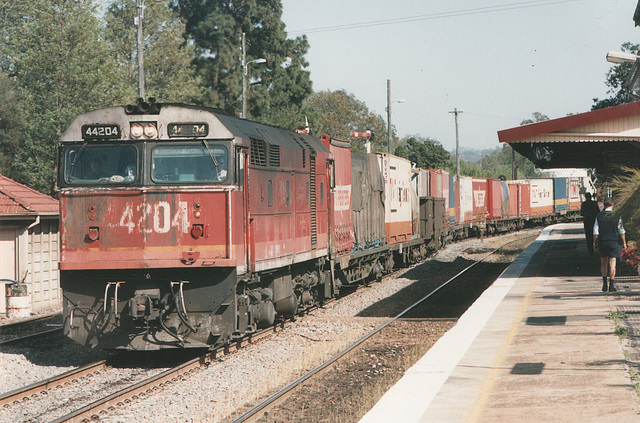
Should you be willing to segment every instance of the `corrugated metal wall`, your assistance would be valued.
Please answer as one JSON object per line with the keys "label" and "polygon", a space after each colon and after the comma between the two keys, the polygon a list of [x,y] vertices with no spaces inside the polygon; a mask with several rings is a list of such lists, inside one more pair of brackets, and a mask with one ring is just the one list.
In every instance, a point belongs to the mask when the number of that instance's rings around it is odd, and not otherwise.
{"label": "corrugated metal wall", "polygon": [[62,299],[59,278],[58,264],[59,260],[59,224],[57,220],[43,220],[39,224],[29,229],[28,234],[28,257],[27,264],[28,274],[26,281],[30,283],[32,302],[32,312],[37,312],[53,310],[61,307]]}

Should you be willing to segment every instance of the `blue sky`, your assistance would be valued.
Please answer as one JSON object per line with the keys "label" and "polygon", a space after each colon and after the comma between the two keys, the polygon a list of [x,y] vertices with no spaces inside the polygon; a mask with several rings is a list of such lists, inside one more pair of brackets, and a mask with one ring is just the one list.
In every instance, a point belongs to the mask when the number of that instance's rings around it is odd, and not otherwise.
{"label": "blue sky", "polygon": [[406,99],[405,103],[392,105],[392,122],[400,136],[416,134],[437,139],[449,150],[455,149],[454,107],[463,112],[459,117],[461,146],[469,148],[493,148],[499,146],[496,131],[516,126],[536,111],[553,118],[589,111],[595,97],[608,98],[605,77],[611,65],[604,59],[608,50],[618,50],[623,42],[640,43],[640,27],[635,28],[632,17],[637,4],[636,0],[461,0],[323,0],[283,0],[283,19],[290,37],[307,34],[310,44],[308,58],[314,91],[344,89],[366,103],[370,110],[386,118],[387,79],[391,80],[392,100]]}

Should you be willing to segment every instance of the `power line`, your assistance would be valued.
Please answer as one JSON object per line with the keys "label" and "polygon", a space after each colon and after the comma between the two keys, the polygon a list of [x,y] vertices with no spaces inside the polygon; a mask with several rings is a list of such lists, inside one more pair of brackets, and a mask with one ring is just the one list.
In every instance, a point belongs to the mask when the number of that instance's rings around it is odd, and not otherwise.
{"label": "power line", "polygon": [[391,19],[365,22],[314,28],[306,30],[300,30],[290,31],[289,34],[293,36],[306,34],[336,31],[363,28],[377,26],[407,23],[419,21],[432,20],[471,15],[491,13],[552,5],[575,2],[580,2],[586,0],[533,0],[518,3],[467,9],[463,9],[455,11],[443,12]]}

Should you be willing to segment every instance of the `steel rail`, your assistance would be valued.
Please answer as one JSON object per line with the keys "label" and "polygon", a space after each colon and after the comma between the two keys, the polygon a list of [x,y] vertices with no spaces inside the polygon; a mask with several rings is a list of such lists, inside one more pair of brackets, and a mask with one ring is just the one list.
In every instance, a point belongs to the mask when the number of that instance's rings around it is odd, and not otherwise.
{"label": "steel rail", "polygon": [[414,308],[429,298],[462,275],[504,247],[515,242],[523,240],[520,238],[508,242],[498,247],[464,269],[417,301],[406,309],[362,337],[335,355],[325,362],[319,365],[261,402],[251,409],[232,421],[232,423],[240,423],[248,421],[258,413],[281,398],[300,385],[355,349],[367,340],[406,314]]}
{"label": "steel rail", "polygon": [[51,423],[91,421],[111,409],[152,393],[166,385],[179,382],[202,368],[207,366],[220,355],[225,355],[238,350],[249,344],[256,342],[279,330],[284,325],[278,324],[241,339],[227,346],[219,348],[160,373],[114,393],[57,419]]}
{"label": "steel rail", "polygon": [[56,312],[27,318],[13,321],[1,322],[0,325],[0,329],[2,329],[13,326],[18,326],[22,324],[31,323],[56,317],[63,314],[60,312]]}
{"label": "steel rail", "polygon": [[152,392],[154,386],[162,386],[180,381],[203,366],[207,366],[211,361],[202,361],[202,357],[198,357],[180,365],[165,371],[122,390],[116,392],[64,416],[52,421],[53,423],[66,422],[79,422],[85,420],[90,420],[99,415],[101,411],[114,407],[122,403],[127,403],[130,398],[134,399]]}
{"label": "steel rail", "polygon": [[15,404],[19,404],[22,401],[30,398],[56,386],[61,386],[68,382],[90,374],[96,373],[107,367],[106,360],[101,360],[76,369],[72,370],[36,383],[0,395],[0,407],[7,407]]}
{"label": "steel rail", "polygon": [[43,335],[50,334],[58,332],[62,332],[64,330],[61,328],[55,328],[51,329],[45,330],[27,335],[19,336],[3,340],[0,340],[0,346],[6,345],[14,343],[33,338],[36,338]]}

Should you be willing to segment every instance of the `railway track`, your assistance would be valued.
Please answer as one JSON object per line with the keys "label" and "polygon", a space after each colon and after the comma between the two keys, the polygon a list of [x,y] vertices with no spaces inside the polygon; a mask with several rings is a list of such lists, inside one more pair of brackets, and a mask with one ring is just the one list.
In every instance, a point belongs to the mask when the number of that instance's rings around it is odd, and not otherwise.
{"label": "railway track", "polygon": [[4,394],[0,396],[0,408],[5,408],[11,406],[17,406],[24,402],[34,398],[39,395],[46,394],[47,390],[63,386],[72,382],[80,378],[95,374],[103,370],[107,367],[106,360],[101,360],[76,369],[72,370],[44,380]]}
{"label": "railway track", "polygon": [[379,333],[390,325],[399,320],[425,320],[408,317],[405,319],[404,317],[421,304],[474,268],[483,261],[508,245],[518,241],[514,240],[506,243],[491,251],[483,257],[465,268],[454,276],[428,293],[392,318],[381,324],[367,334],[363,336],[344,349],[321,364],[311,370],[239,416],[231,421],[234,423],[256,422],[264,416],[269,414],[270,409],[286,401],[289,396],[304,383],[316,377],[349,354],[368,340]]}
{"label": "railway track", "polygon": [[[228,354],[260,340],[281,329],[281,325],[264,330],[240,340],[226,347],[215,350],[185,362],[121,389],[96,401],[90,403],[52,421],[57,422],[75,422],[90,421],[104,414],[110,409],[148,395],[166,386],[176,383],[205,368],[214,360],[224,354]],[[17,406],[40,397],[47,396],[48,391],[54,389],[62,389],[77,383],[82,378],[96,376],[110,367],[108,360],[101,360],[61,374],[6,393],[0,396],[0,409]]]}
{"label": "railway track", "polygon": [[0,325],[0,347],[12,344],[50,334],[58,333],[62,333],[62,313],[55,313],[17,321],[6,323]]}

